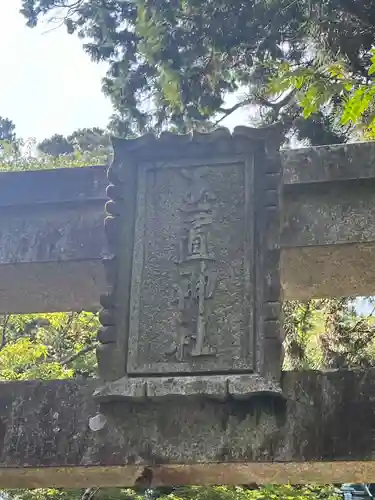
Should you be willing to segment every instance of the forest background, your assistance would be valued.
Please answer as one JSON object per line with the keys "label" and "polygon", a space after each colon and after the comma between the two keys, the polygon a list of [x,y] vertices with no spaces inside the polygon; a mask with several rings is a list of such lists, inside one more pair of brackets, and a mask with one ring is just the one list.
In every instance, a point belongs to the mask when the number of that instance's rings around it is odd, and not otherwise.
{"label": "forest background", "polygon": [[[158,133],[164,130],[184,132],[194,129],[209,131],[220,125],[223,120],[240,109],[247,113],[249,124],[259,126],[279,122],[283,124],[286,138],[283,147],[332,144],[375,139],[375,6],[371,0],[324,0],[316,3],[306,0],[23,0],[21,14],[31,29],[46,17],[80,38],[85,49],[94,61],[107,63],[109,70],[103,77],[103,91],[111,100],[113,113],[106,129],[94,128],[77,130],[66,136],[54,134],[38,142],[18,137],[16,126],[9,117],[0,117],[0,169],[7,171],[75,167],[109,163],[112,153],[109,136],[133,137],[152,130]],[[0,320],[0,380],[83,378],[96,377],[95,347],[98,326],[97,311],[84,311],[75,313],[4,315]],[[285,370],[318,369],[367,368],[375,365],[375,344],[374,299],[368,296],[365,309],[352,297],[284,303],[285,351]],[[249,477],[249,484],[236,487],[182,487],[151,490],[109,489],[90,488],[85,490],[44,489],[3,491],[1,495],[10,499],[31,500],[52,499],[139,500],[144,497],[177,500],[237,500],[339,498],[338,485],[280,486],[256,486]]]}

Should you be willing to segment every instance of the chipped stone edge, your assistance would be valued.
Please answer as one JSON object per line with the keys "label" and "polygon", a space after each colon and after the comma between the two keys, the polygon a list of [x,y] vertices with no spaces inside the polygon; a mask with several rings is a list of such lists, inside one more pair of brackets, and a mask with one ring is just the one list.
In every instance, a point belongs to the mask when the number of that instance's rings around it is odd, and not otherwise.
{"label": "chipped stone edge", "polygon": [[170,377],[123,377],[116,381],[107,383],[97,388],[92,396],[99,402],[118,400],[129,400],[143,402],[148,400],[155,401],[161,401],[166,398],[191,397],[202,397],[224,401],[231,398],[239,400],[246,399],[259,395],[270,395],[284,398],[280,385],[271,380],[267,380],[257,374],[241,374],[237,375],[207,375]]}
{"label": "chipped stone edge", "polygon": [[178,134],[166,131],[157,136],[151,132],[147,133],[142,136],[132,139],[125,139],[112,137],[112,143],[115,154],[113,165],[117,165],[116,150],[121,156],[124,154],[134,154],[141,155],[145,152],[151,152],[145,155],[153,159],[164,152],[168,149],[174,150],[181,158],[181,148],[188,147],[192,144],[197,145],[211,145],[227,140],[233,143],[237,138],[241,138],[258,141],[264,139],[272,135],[280,137],[284,132],[284,127],[280,121],[275,124],[263,127],[236,126],[232,132],[226,127],[219,127],[212,131],[206,132],[192,131],[186,134]]}

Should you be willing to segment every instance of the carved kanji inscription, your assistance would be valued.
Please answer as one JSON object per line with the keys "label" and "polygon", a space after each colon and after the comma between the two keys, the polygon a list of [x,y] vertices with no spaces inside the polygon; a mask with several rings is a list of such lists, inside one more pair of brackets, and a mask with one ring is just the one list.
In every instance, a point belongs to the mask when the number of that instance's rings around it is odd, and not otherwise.
{"label": "carved kanji inscription", "polygon": [[179,316],[177,337],[179,341],[174,341],[171,350],[167,351],[167,355],[174,355],[179,362],[186,359],[185,353],[193,357],[215,355],[215,350],[207,344],[207,323],[209,311],[207,305],[207,300],[212,299],[216,282],[215,263],[215,258],[208,248],[208,233],[215,216],[214,205],[216,199],[214,195],[205,184],[204,177],[208,171],[204,169],[195,169],[190,171],[182,169],[181,174],[188,182],[188,190],[184,198],[181,210],[183,217],[183,230],[180,243],[180,258],[177,263],[178,269],[178,283],[176,287]]}
{"label": "carved kanji inscription", "polygon": [[103,260],[110,290],[100,298],[103,308],[100,314],[102,327],[99,333],[98,361],[100,377],[110,384],[100,391],[100,397],[116,397],[136,399],[203,394],[224,399],[229,396],[242,397],[265,392],[280,395],[281,389],[279,383],[282,355],[282,336],[280,330],[281,292],[279,264],[280,260],[280,191],[282,172],[278,149],[280,141],[279,128],[260,130],[238,127],[231,133],[223,128],[209,134],[194,133],[186,136],[164,134],[159,138],[149,135],[133,140],[114,141],[114,160],[109,170],[107,214],[105,225],[111,256]]}
{"label": "carved kanji inscription", "polygon": [[248,175],[244,162],[225,165],[205,165],[186,168],[174,167],[155,169],[142,167],[139,178],[133,267],[128,369],[130,373],[190,372],[194,371],[253,370],[253,338],[251,276],[251,265],[246,261],[252,253],[247,251],[252,236],[248,226],[251,209],[250,199],[245,192]]}

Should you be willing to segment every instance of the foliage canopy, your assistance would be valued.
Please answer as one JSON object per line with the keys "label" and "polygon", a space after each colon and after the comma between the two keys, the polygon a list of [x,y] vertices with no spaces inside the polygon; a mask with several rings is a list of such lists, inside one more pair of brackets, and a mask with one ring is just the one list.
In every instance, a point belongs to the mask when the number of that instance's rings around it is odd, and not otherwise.
{"label": "foliage canopy", "polygon": [[[88,0],[22,0],[22,12],[29,26],[35,26],[44,14],[62,20],[69,33],[77,33],[82,39],[86,50],[96,62],[101,60],[109,62],[109,71],[103,82],[103,90],[112,99],[115,111],[110,125],[120,135],[137,134],[151,128],[160,130],[166,127],[184,130],[193,127],[210,127],[242,106],[253,105],[253,113],[264,122],[283,120],[287,130],[294,131],[299,139],[307,139],[316,144],[342,142],[352,133],[374,137],[374,89],[373,85],[374,63],[375,7],[371,0],[324,0],[317,2],[305,0]],[[233,107],[225,106],[226,96],[236,94],[239,100]]]}

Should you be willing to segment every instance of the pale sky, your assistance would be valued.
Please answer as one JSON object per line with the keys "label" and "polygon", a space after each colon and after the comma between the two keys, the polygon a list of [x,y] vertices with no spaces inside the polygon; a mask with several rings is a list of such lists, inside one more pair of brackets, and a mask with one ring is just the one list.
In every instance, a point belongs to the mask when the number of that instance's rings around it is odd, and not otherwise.
{"label": "pale sky", "polygon": [[[78,128],[98,126],[105,127],[112,112],[110,101],[101,93],[101,78],[105,75],[106,65],[93,63],[82,48],[82,42],[77,37],[67,34],[64,27],[50,31],[53,26],[46,24],[31,29],[25,26],[25,20],[19,12],[22,0],[0,0],[1,9],[0,26],[0,45],[3,49],[0,58],[1,69],[0,80],[0,116],[11,119],[16,124],[16,132],[19,137],[28,138],[35,137],[38,141],[57,133],[66,135]],[[240,114],[222,123],[230,128],[237,124],[245,124],[247,119]]]}
{"label": "pale sky", "polygon": [[0,0],[1,9],[0,26],[0,45],[2,49],[0,59],[0,116],[6,117],[14,121],[17,134],[22,137],[35,137],[40,140],[55,133],[68,134],[77,128],[97,126],[105,127],[112,112],[110,103],[101,92],[101,79],[105,74],[105,66],[93,63],[84,52],[80,40],[67,34],[64,27],[50,32],[51,26],[47,25],[31,29],[26,27],[24,17],[18,12],[21,4],[21,0]]}

